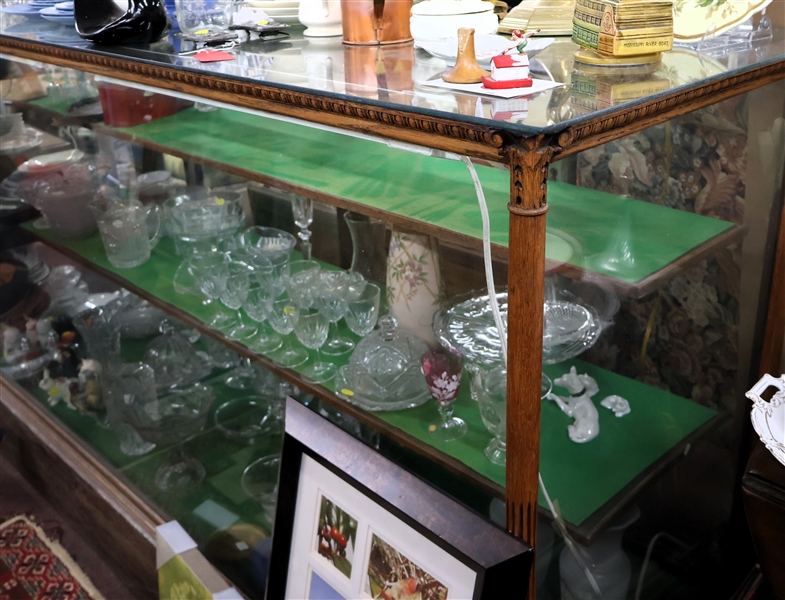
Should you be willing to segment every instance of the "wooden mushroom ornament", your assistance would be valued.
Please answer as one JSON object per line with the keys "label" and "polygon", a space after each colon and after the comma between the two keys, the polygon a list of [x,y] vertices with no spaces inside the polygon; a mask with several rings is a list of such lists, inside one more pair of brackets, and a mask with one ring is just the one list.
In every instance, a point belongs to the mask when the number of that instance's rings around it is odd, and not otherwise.
{"label": "wooden mushroom ornament", "polygon": [[477,64],[475,52],[474,36],[475,30],[472,28],[460,28],[458,31],[458,48],[457,59],[454,67],[442,75],[443,80],[450,83],[467,84],[481,82],[483,77],[487,77],[491,74]]}

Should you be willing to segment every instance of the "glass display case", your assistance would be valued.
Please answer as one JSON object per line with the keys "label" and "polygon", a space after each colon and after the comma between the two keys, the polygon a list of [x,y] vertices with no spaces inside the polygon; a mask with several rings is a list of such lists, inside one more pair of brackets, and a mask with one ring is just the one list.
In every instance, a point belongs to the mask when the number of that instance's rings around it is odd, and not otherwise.
{"label": "glass display case", "polygon": [[[72,499],[62,498],[67,514],[106,533],[127,532],[122,571],[141,596],[153,590],[152,527],[166,520],[180,520],[207,558],[250,598],[263,596],[275,504],[269,485],[276,477],[286,396],[292,396],[381,453],[535,546],[530,598],[589,598],[594,583],[606,598],[731,597],[753,567],[737,492],[750,434],[744,393],[758,374],[767,313],[785,300],[769,294],[782,211],[785,141],[785,38],[780,30],[754,45],[707,53],[679,47],[646,73],[593,71],[572,64],[573,43],[559,40],[537,55],[543,73],[562,85],[528,98],[504,101],[427,86],[447,63],[407,44],[368,49],[299,35],[243,41],[228,62],[200,63],[177,36],[147,47],[106,48],[82,42],[74,33],[5,14],[0,42],[13,82],[31,72],[42,85],[9,105],[27,124],[71,143],[56,154],[18,153],[1,186],[4,202],[22,201],[42,214],[8,230],[4,260],[21,274],[19,302],[4,309],[3,399],[18,458],[54,496],[57,484],[85,488],[82,504],[106,515],[83,515]],[[63,473],[47,473],[14,439],[40,445]]]}

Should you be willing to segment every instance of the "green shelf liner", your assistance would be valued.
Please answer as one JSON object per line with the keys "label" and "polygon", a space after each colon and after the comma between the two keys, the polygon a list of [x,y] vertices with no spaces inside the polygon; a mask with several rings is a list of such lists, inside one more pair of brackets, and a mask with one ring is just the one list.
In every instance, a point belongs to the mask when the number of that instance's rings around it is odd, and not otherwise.
{"label": "green shelf liner", "polygon": [[[276,178],[476,238],[481,238],[482,226],[475,193],[468,171],[462,163],[410,153],[371,141],[225,109],[204,113],[189,108],[175,115],[118,131],[192,156],[220,162]],[[553,181],[548,186],[548,229],[547,257],[632,283],[637,283],[733,225],[729,222]],[[476,166],[489,206],[492,241],[506,247],[509,242],[509,175],[506,171],[485,166]],[[567,242],[560,231],[575,239]]]}
{"label": "green shelf liner", "polygon": [[[187,455],[197,459],[204,465],[207,475],[203,484],[185,493],[164,493],[156,487],[154,479],[157,468],[165,462],[170,452],[169,448],[156,448],[142,456],[127,456],[121,453],[119,439],[114,431],[99,425],[97,417],[82,414],[62,402],[54,406],[47,404],[45,392],[36,388],[29,390],[38,401],[45,406],[112,466],[117,468],[167,515],[181,522],[196,540],[201,542],[230,521],[255,524],[270,532],[272,523],[267,522],[258,503],[244,492],[241,485],[241,477],[244,469],[257,458],[279,452],[282,439],[280,434],[273,434],[259,438],[252,444],[243,444],[230,440],[215,428],[213,416],[216,408],[226,401],[252,392],[235,390],[223,385],[221,373],[205,381],[214,391],[216,399],[210,411],[205,430],[182,445]],[[129,357],[124,349],[124,359],[137,360],[142,356]]]}
{"label": "green shelf liner", "polygon": [[67,115],[72,105],[81,99],[73,97],[64,98],[60,98],[55,95],[27,101],[28,104],[58,113],[62,115]]}
{"label": "green shelf liner", "polygon": [[[541,472],[552,499],[559,501],[564,519],[578,526],[675,445],[714,416],[716,412],[691,401],[577,360],[545,367],[544,371],[553,379],[566,372],[574,364],[580,373],[587,373],[597,380],[600,391],[594,399],[597,404],[607,395],[618,394],[629,400],[633,412],[619,419],[606,409],[600,407],[600,435],[587,444],[576,444],[569,440],[566,426],[572,421],[552,402],[543,402],[541,429]],[[504,487],[505,470],[490,463],[482,452],[492,438],[482,423],[475,401],[470,399],[468,382],[464,379],[460,395],[455,404],[455,414],[467,422],[470,432],[460,440],[448,444],[430,440],[426,427],[437,417],[435,403],[429,402],[417,408],[403,411],[374,413],[381,419],[464,463],[482,475]],[[108,261],[98,234],[83,240],[62,240],[46,231],[38,231],[39,235],[69,248],[91,262],[119,275],[138,287],[204,321],[213,313],[197,297],[179,295],[173,290],[172,279],[181,259],[175,255],[172,241],[165,237],[153,251],[152,259],[143,265],[129,269],[115,269]],[[329,359],[339,366],[347,363],[349,355]],[[342,326],[340,334],[359,339]],[[293,335],[289,337],[294,346],[300,346]],[[542,497],[539,504],[546,506]]]}

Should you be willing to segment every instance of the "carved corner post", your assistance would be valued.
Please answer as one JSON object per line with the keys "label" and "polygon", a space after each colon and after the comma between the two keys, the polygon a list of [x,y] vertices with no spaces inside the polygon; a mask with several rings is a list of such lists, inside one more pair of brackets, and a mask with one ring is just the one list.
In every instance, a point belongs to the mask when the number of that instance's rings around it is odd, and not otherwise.
{"label": "carved corner post", "polygon": [[[545,144],[542,136],[524,140],[521,145],[508,148],[511,182],[510,215],[508,319],[507,444],[506,495],[508,531],[532,544],[536,545],[540,430],[540,410],[546,223],[547,202],[546,195],[548,168],[555,149]],[[535,569],[532,565],[528,598],[535,600]]]}

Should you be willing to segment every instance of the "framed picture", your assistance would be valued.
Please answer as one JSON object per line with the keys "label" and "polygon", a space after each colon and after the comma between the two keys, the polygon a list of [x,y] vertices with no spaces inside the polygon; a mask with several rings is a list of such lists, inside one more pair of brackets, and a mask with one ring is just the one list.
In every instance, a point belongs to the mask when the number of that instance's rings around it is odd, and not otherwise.
{"label": "framed picture", "polygon": [[531,547],[369,448],[296,401],[286,401],[286,433],[283,446],[277,511],[267,592],[267,599],[326,600],[479,600],[509,597],[511,588],[526,593],[533,554]]}

